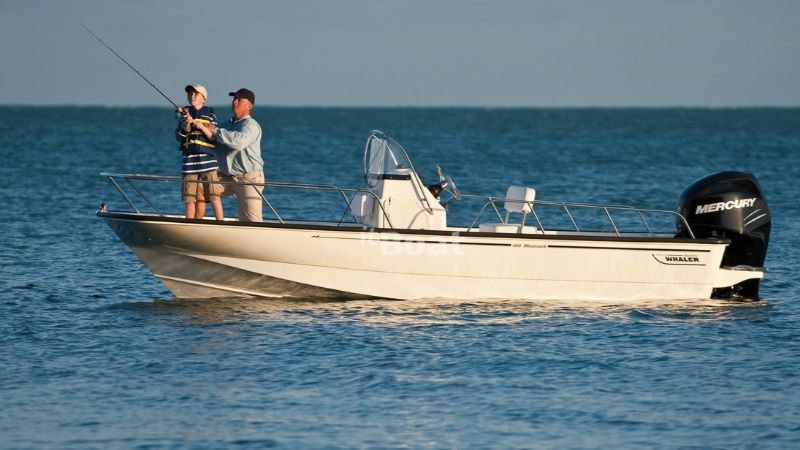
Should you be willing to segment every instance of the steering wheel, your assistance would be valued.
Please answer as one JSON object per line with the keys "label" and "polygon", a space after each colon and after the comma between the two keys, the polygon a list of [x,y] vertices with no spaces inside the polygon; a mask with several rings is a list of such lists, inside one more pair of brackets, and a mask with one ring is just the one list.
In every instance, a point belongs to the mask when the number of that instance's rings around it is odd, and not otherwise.
{"label": "steering wheel", "polygon": [[461,200],[461,195],[455,183],[452,179],[441,167],[437,165],[436,168],[439,179],[439,185],[441,189],[450,194],[455,200]]}

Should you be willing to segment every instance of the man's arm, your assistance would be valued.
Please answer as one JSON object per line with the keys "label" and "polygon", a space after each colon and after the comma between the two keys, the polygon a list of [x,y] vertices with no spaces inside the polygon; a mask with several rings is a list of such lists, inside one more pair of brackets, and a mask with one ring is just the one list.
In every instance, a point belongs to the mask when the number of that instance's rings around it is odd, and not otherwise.
{"label": "man's arm", "polygon": [[258,138],[260,134],[260,126],[253,120],[246,120],[241,130],[229,130],[221,128],[217,128],[213,134],[217,142],[222,144],[234,151],[239,151],[244,149],[255,142]]}
{"label": "man's arm", "polygon": [[198,121],[195,122],[195,127],[204,134],[207,139],[211,141],[216,141],[215,133],[216,127],[214,123],[208,123],[208,124]]}

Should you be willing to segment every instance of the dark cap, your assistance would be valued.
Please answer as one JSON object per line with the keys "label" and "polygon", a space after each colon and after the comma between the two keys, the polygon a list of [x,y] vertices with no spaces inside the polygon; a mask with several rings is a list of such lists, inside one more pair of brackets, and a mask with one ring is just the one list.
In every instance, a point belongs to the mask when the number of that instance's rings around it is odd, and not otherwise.
{"label": "dark cap", "polygon": [[251,104],[255,104],[255,97],[254,93],[250,90],[245,88],[241,88],[234,92],[230,92],[228,95],[238,99],[245,99],[249,100]]}

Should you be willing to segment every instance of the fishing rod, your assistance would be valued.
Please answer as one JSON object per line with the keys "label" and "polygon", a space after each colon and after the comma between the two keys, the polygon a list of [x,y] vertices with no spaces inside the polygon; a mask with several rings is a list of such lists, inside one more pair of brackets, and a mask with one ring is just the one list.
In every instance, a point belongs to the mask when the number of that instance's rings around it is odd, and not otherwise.
{"label": "fishing rod", "polygon": [[82,27],[98,41],[115,55],[131,69],[143,79],[161,95],[165,99],[179,111],[184,110],[174,102],[168,97],[146,77],[130,64],[126,60],[94,33],[85,26],[86,25],[81,24]]}

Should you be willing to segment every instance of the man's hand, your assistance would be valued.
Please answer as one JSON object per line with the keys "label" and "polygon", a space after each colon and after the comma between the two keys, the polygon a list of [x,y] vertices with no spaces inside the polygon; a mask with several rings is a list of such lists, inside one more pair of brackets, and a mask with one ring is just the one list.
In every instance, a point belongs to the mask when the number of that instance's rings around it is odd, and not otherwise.
{"label": "man's hand", "polygon": [[206,123],[199,121],[193,122],[196,129],[200,131],[205,135],[208,140],[214,140],[214,136],[213,133],[216,127],[213,123]]}

